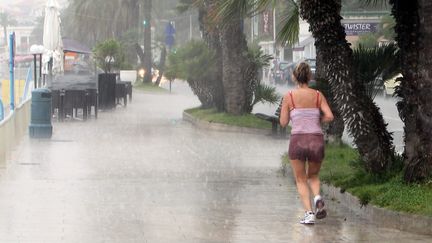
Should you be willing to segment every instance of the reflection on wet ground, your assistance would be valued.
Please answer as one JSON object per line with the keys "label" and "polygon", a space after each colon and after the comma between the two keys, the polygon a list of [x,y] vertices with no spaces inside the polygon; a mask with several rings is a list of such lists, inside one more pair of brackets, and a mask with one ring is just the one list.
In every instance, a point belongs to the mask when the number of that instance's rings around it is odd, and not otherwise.
{"label": "reflection on wet ground", "polygon": [[357,218],[339,205],[330,205],[329,217],[314,226],[308,227],[298,223],[303,212],[292,179],[283,177],[279,171],[280,157],[287,148],[287,141],[259,135],[214,132],[198,130],[181,120],[182,110],[187,107],[197,106],[198,102],[190,93],[164,94],[152,94],[135,91],[133,102],[126,108],[120,107],[112,112],[102,112],[96,121],[54,123],[54,134],[52,140],[23,140],[0,173],[0,242],[174,242],[242,242],[247,243],[260,242],[424,242],[431,239],[426,236],[416,235],[385,228]]}

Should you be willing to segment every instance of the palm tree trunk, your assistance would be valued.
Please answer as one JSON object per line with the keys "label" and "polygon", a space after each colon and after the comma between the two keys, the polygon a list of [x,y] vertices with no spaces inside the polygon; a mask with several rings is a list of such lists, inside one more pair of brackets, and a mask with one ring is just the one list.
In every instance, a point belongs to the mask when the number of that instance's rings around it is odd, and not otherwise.
{"label": "palm tree trunk", "polygon": [[215,6],[216,0],[208,0],[204,3],[205,7],[201,7],[198,12],[199,12],[198,19],[199,20],[201,33],[203,34],[203,38],[208,45],[210,49],[214,50],[216,54],[216,66],[218,71],[214,77],[211,83],[213,87],[211,87],[214,105],[218,111],[224,111],[225,107],[223,80],[222,74],[223,74],[222,50],[220,38],[220,31],[218,27],[209,23],[209,18],[208,13],[211,9],[217,7]]}
{"label": "palm tree trunk", "polygon": [[367,170],[377,174],[382,173],[390,166],[394,156],[394,148],[392,144],[392,137],[386,128],[387,124],[384,121],[379,109],[373,102],[364,92],[364,87],[353,80],[353,76],[351,71],[352,59],[352,51],[346,40],[345,30],[341,24],[341,17],[339,12],[340,4],[337,0],[302,0],[300,7],[301,15],[310,25],[310,29],[315,39],[315,45],[322,53],[324,63],[328,63],[328,76],[332,93],[334,94],[335,102],[345,120]]}
{"label": "palm tree trunk", "polygon": [[166,58],[167,54],[167,50],[165,45],[163,45],[161,49],[161,54],[160,61],[158,69],[159,70],[157,79],[155,83],[156,86],[159,86],[165,69]]}
{"label": "palm tree trunk", "polygon": [[417,0],[408,2],[399,0],[391,0],[392,8],[392,13],[396,20],[396,24],[395,28],[397,35],[395,38],[400,48],[401,55],[401,64],[403,77],[396,93],[402,100],[397,104],[400,115],[405,124],[404,131],[405,149],[404,153],[405,163],[405,172],[404,179],[408,182],[420,181],[426,179],[432,175],[432,105],[432,71],[430,71],[432,54],[432,29],[430,25],[432,18],[432,2],[425,0]]}
{"label": "palm tree trunk", "polygon": [[146,22],[145,26],[144,27],[144,61],[143,65],[145,70],[144,81],[143,79],[144,83],[151,83],[152,81],[152,75],[151,71],[152,67],[152,60],[151,39],[152,41],[151,32],[151,16],[152,4],[152,0],[144,0],[144,18]]}
{"label": "palm tree trunk", "polygon": [[247,44],[242,29],[242,23],[240,13],[236,17],[223,27],[221,38],[223,61],[223,84],[225,95],[225,109],[227,113],[238,115],[245,113],[247,109],[247,82],[243,76],[247,63],[246,55],[247,51]]}
{"label": "palm tree trunk", "polygon": [[319,87],[320,91],[323,92],[327,99],[330,107],[333,112],[334,116],[334,120],[329,124],[323,127],[326,142],[334,144],[342,144],[342,137],[344,130],[345,125],[342,117],[334,100],[334,96],[329,87],[328,82],[329,78],[327,77],[328,71],[328,64],[324,62],[324,57],[322,53],[319,48],[316,48],[316,63],[317,63],[316,67],[315,80],[322,83]]}

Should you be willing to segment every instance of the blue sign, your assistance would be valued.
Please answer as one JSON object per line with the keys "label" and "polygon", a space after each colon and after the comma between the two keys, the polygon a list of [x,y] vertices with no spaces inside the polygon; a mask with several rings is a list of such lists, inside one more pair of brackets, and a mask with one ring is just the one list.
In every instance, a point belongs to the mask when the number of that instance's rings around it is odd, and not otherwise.
{"label": "blue sign", "polygon": [[175,40],[174,36],[176,31],[174,27],[171,22],[167,24],[165,30],[165,43],[168,48],[172,48],[170,47],[174,46]]}
{"label": "blue sign", "polygon": [[175,40],[173,35],[169,35],[165,37],[165,41],[166,47],[167,45],[170,49],[173,45],[174,47],[174,44]]}
{"label": "blue sign", "polygon": [[176,31],[174,27],[171,22],[167,24],[165,30],[165,35],[167,36],[171,35],[175,35]]}

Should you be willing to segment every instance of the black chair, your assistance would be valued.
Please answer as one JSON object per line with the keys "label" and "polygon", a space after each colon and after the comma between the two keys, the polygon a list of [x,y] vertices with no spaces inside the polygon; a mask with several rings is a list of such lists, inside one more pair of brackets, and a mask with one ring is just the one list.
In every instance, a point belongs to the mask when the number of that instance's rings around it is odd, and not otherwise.
{"label": "black chair", "polygon": [[87,120],[87,103],[86,90],[65,90],[64,100],[63,102],[64,112],[63,117],[69,114],[73,117],[73,113],[75,110],[75,117],[79,116],[78,115],[78,109],[82,109],[83,113],[83,120]]}
{"label": "black chair", "polygon": [[62,119],[60,117],[62,109],[62,105],[61,92],[60,90],[51,90],[52,98],[52,100],[51,113],[53,117],[57,111],[57,116],[58,120]]}
{"label": "black chair", "polygon": [[132,100],[132,91],[133,85],[132,87],[132,82],[128,81],[123,81],[126,85],[126,92],[128,96],[129,94],[129,102],[133,101]]}
{"label": "black chair", "polygon": [[124,82],[116,82],[116,87],[115,91],[116,103],[119,104],[120,104],[119,100],[123,99],[123,105],[126,106],[127,106],[127,94],[126,83]]}

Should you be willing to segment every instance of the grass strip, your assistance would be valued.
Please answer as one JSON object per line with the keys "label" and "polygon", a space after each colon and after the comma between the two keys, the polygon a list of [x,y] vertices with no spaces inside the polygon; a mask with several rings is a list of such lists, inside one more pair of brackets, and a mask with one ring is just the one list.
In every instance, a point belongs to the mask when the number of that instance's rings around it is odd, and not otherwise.
{"label": "grass strip", "polygon": [[147,83],[137,82],[133,87],[139,90],[150,92],[161,92],[159,93],[169,92],[165,89],[155,85],[152,82],[151,84]]}
{"label": "grass strip", "polygon": [[184,111],[196,118],[210,122],[218,123],[235,126],[242,127],[262,129],[271,129],[271,123],[267,121],[258,118],[252,114],[247,114],[238,116],[229,114],[228,113],[220,112],[213,108],[209,109],[196,108],[192,108]]}

